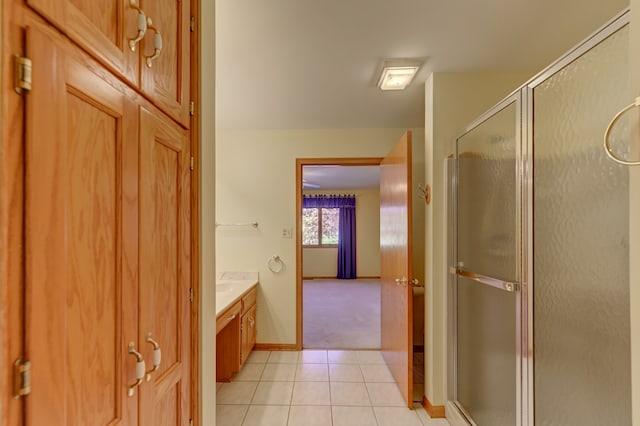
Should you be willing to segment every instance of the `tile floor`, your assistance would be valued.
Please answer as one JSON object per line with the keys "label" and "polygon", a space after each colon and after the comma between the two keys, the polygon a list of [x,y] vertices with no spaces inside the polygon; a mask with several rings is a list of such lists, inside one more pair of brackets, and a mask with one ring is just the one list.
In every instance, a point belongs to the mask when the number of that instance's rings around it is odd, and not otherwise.
{"label": "tile floor", "polygon": [[253,351],[243,368],[233,379],[232,383],[218,383],[217,402],[217,426],[359,426],[449,426],[445,419],[431,419],[419,403],[414,410],[407,409],[380,352],[375,351],[305,350],[300,352],[283,352]]}

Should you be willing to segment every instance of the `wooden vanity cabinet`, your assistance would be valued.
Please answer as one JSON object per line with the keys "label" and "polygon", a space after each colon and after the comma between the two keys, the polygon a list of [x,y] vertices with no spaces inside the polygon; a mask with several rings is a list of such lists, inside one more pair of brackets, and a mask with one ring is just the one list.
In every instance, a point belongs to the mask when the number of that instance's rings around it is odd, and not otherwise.
{"label": "wooden vanity cabinet", "polygon": [[229,382],[232,376],[240,370],[256,343],[256,303],[257,289],[254,287],[216,318],[216,326],[217,335],[216,340],[217,345],[216,370],[216,381],[221,382]]}

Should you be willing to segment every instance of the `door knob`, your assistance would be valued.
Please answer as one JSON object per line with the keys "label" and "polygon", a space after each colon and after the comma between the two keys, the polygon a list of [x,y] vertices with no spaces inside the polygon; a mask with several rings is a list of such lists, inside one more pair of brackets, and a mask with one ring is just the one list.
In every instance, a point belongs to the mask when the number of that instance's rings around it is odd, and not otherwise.
{"label": "door knob", "polygon": [[424,285],[421,285],[418,279],[415,278],[411,280],[410,285],[413,287],[424,287]]}
{"label": "door knob", "polygon": [[395,281],[396,286],[399,286],[401,284],[401,280],[400,278],[396,278]]}
{"label": "door knob", "polygon": [[142,384],[145,374],[146,367],[144,359],[141,353],[137,352],[135,349],[135,344],[131,341],[128,346],[128,353],[136,357],[136,382],[129,386],[128,387],[127,396],[132,397],[135,393],[135,388]]}
{"label": "door knob", "polygon": [[152,337],[151,331],[146,337],[146,341],[152,344],[154,349],[153,354],[153,368],[146,372],[146,380],[149,381],[151,380],[151,373],[152,373],[158,370],[161,362],[161,349],[159,344]]}

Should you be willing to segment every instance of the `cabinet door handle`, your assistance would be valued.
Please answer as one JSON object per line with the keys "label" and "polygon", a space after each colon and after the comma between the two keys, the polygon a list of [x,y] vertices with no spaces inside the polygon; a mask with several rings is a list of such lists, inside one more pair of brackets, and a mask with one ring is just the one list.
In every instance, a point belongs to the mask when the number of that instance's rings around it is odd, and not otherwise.
{"label": "cabinet door handle", "polygon": [[146,337],[146,342],[151,343],[154,349],[153,354],[153,368],[146,372],[146,380],[149,381],[151,380],[151,373],[152,373],[158,370],[161,362],[161,348],[158,342],[152,338],[152,334],[150,331]]}
{"label": "cabinet door handle", "polygon": [[249,318],[250,327],[253,328],[255,324],[255,320],[253,318]]}
{"label": "cabinet door handle", "polygon": [[135,388],[142,384],[145,374],[146,367],[144,359],[141,353],[140,353],[135,350],[135,344],[131,341],[128,346],[128,353],[132,355],[136,358],[136,380],[133,384],[128,386],[127,396],[132,397],[135,393]]}
{"label": "cabinet door handle", "polygon": [[135,53],[136,49],[137,43],[144,38],[147,30],[147,18],[144,12],[141,8],[137,6],[136,0],[129,0],[130,7],[138,12],[137,21],[138,32],[135,38],[129,39],[128,45],[131,51]]}
{"label": "cabinet door handle", "polygon": [[161,35],[157,28],[153,26],[152,22],[150,18],[148,18],[148,27],[155,32],[153,39],[154,53],[150,56],[146,56],[146,65],[150,68],[152,67],[153,63],[160,55],[162,51],[163,45],[163,40]]}

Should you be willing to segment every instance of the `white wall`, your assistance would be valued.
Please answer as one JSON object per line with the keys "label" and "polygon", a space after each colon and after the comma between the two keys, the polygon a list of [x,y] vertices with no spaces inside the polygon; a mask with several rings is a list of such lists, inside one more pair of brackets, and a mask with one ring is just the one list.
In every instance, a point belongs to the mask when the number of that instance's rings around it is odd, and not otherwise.
{"label": "white wall", "polygon": [[[295,238],[285,240],[281,236],[283,227],[295,230],[295,174],[296,158],[383,157],[407,129],[348,129],[326,130],[227,130],[219,129],[216,138],[216,220],[222,223],[259,221],[259,229],[218,229],[216,233],[216,270],[221,271],[227,270],[256,271],[260,273],[260,288],[258,298],[258,343],[294,344],[296,339],[296,279]],[[277,253],[287,265],[282,272],[275,274],[269,271],[266,266],[268,259]],[[423,141],[423,129],[414,129],[414,141]]]}
{"label": "white wall", "polygon": [[[380,277],[380,271],[380,204],[379,189],[352,189],[350,190],[330,191],[314,190],[304,191],[305,194],[356,194],[356,277]],[[304,248],[303,253],[303,277],[335,277],[337,273],[337,248]]]}
{"label": "white wall", "polygon": [[425,211],[426,223],[425,261],[426,268],[425,287],[425,313],[426,317],[425,346],[425,395],[433,405],[444,405],[446,398],[446,285],[447,281],[446,260],[446,238],[444,161],[453,150],[455,140],[464,130],[468,124],[527,80],[534,73],[433,73],[425,84],[425,180],[432,185],[432,201]]}
{"label": "white wall", "polygon": [[[630,281],[631,349],[632,375],[632,398],[633,426],[640,426],[640,262],[636,261],[640,258],[640,208],[640,167],[630,167]],[[631,88],[630,99],[640,95],[640,45],[640,0],[630,0],[632,13],[631,17],[630,68]]]}
{"label": "white wall", "polygon": [[215,174],[215,88],[214,80],[215,70],[215,1],[200,1],[201,28],[200,35],[201,58],[200,67],[201,85],[200,102],[201,120],[200,125],[201,155],[197,162],[201,175],[200,209],[201,245],[200,271],[192,271],[199,274],[200,286],[200,334],[199,338],[200,352],[200,402],[201,425],[214,425],[216,417],[215,346],[215,270],[215,234],[212,224],[215,219],[215,200],[214,196]]}

